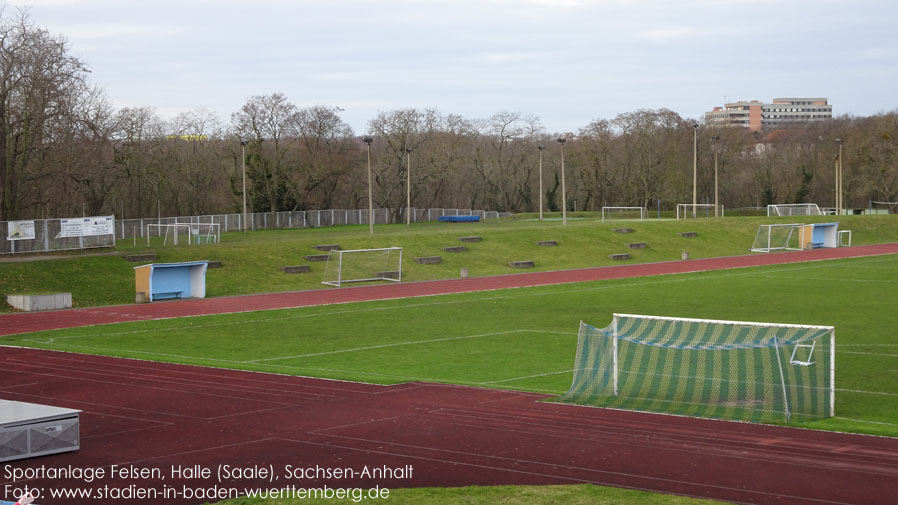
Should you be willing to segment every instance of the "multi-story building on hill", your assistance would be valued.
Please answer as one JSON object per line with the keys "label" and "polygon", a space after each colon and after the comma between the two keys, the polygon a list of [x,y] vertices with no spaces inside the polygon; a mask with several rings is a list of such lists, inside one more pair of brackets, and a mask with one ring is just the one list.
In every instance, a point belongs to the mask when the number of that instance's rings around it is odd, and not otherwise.
{"label": "multi-story building on hill", "polygon": [[827,98],[775,98],[772,103],[763,103],[757,100],[728,103],[723,107],[716,107],[711,111],[705,113],[705,122],[710,126],[734,126],[747,128],[752,131],[759,131],[763,129],[770,129],[787,128],[804,125],[810,122],[831,120],[832,116],[832,106],[828,103]]}

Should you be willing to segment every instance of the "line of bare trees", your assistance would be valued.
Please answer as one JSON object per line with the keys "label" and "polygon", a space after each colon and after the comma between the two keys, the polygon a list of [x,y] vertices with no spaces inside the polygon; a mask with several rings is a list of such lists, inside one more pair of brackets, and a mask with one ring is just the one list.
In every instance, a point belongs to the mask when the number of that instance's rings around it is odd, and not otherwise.
{"label": "line of bare trees", "polygon": [[[282,93],[253,96],[225,122],[214,113],[200,108],[165,121],[150,107],[113,108],[100,89],[88,82],[86,64],[69,54],[66,40],[32,24],[22,11],[10,16],[0,8],[0,220],[56,216],[114,214],[125,218],[236,212],[242,203],[242,171],[245,161],[248,199],[253,212],[367,207],[366,146],[333,106],[299,107]],[[864,207],[869,200],[898,201],[898,111],[867,117],[843,117],[797,129],[755,133],[739,128],[693,127],[693,121],[667,109],[632,111],[592,122],[575,132],[551,135],[532,114],[502,111],[478,120],[428,109],[406,108],[381,112],[367,123],[371,143],[374,206],[399,210],[406,205],[406,179],[410,169],[413,207],[479,208],[512,212],[537,211],[539,149],[542,145],[544,197],[547,209],[598,209],[605,205],[654,207],[657,200],[666,208],[692,200],[693,134],[698,134],[698,193],[701,203],[713,199],[713,159],[717,153],[721,202],[728,207],[762,206],[771,203],[815,202],[822,206],[833,206],[836,138],[843,139],[845,206]],[[565,136],[566,202],[560,202],[560,136]]]}

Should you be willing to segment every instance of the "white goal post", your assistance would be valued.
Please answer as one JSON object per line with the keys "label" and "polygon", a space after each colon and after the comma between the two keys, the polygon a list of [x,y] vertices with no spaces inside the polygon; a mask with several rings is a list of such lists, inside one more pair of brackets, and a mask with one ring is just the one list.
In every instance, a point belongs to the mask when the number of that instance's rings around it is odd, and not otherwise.
{"label": "white goal post", "polygon": [[[696,204],[685,203],[681,204],[677,204],[676,215],[677,220],[695,217],[715,217],[714,213],[715,205],[713,204]],[[719,207],[719,217],[724,217],[724,207],[721,203]]]}
{"label": "white goal post", "polygon": [[614,314],[611,325],[599,329],[581,321],[571,389],[559,399],[569,403],[713,418],[757,422],[814,420],[835,416],[835,327],[757,322],[730,321],[624,314]]}
{"label": "white goal post", "polygon": [[155,229],[157,237],[164,236],[163,245],[166,246],[170,235],[172,237],[173,245],[178,245],[179,241],[179,235],[183,234],[187,236],[188,245],[206,243],[220,243],[220,225],[217,223],[171,223],[169,224],[147,224],[147,246],[150,247],[151,230]]}
{"label": "white goal post", "polygon": [[799,204],[773,204],[767,206],[767,213],[768,217],[806,216],[818,216],[823,214],[816,203],[801,203]]}
{"label": "white goal post", "polygon": [[750,249],[751,252],[766,252],[790,250],[802,250],[798,234],[795,232],[805,225],[798,223],[791,223],[789,224],[766,224],[760,225],[753,243]]}
{"label": "white goal post", "polygon": [[602,208],[602,222],[609,220],[617,220],[632,219],[645,220],[647,212],[645,207],[607,206]]}
{"label": "white goal post", "polygon": [[170,235],[173,237],[173,244],[178,246],[179,234],[182,233],[187,236],[189,246],[191,243],[191,236],[190,224],[186,223],[176,223],[174,224],[146,224],[147,230],[146,234],[147,238],[147,246],[150,247],[150,239],[152,235],[151,230],[156,229],[156,237],[164,236],[163,246],[166,245]]}
{"label": "white goal post", "polygon": [[398,247],[352,250],[329,250],[327,263],[325,267],[322,284],[338,287],[345,283],[377,281],[401,282],[402,276],[402,247]]}

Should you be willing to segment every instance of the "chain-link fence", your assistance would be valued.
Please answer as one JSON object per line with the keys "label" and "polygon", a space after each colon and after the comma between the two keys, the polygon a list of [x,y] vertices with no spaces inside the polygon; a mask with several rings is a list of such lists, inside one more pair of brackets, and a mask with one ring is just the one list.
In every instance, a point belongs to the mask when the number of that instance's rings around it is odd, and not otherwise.
{"label": "chain-link fence", "polygon": [[[0,254],[30,253],[108,247],[114,247],[116,239],[145,239],[150,232],[151,238],[161,236],[165,232],[156,226],[148,231],[148,224],[187,224],[210,223],[218,224],[221,233],[243,230],[243,214],[218,214],[208,215],[116,220],[114,224],[115,235],[110,235],[56,238],[61,230],[61,219],[48,219],[34,220],[34,239],[20,240],[9,240],[8,223],[0,221]],[[332,209],[327,210],[293,211],[270,213],[252,213],[247,215],[246,230],[325,227],[340,225],[367,225],[369,221],[368,209]],[[443,216],[466,215],[478,215],[482,220],[510,216],[510,213],[465,209],[413,209],[413,222],[434,221]],[[386,224],[406,221],[406,208],[396,213],[391,208],[374,209],[374,224]]]}

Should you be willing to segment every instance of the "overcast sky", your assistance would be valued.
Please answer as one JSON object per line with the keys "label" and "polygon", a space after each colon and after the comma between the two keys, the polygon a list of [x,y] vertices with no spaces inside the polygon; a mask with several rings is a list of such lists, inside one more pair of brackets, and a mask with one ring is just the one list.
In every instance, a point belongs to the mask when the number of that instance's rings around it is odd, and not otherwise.
{"label": "overcast sky", "polygon": [[669,108],[688,118],[697,118],[714,106],[729,101],[799,96],[828,97],[835,114],[868,115],[898,109],[898,1],[889,0],[460,0],[7,0],[7,6],[30,6],[31,21],[69,39],[71,52],[90,65],[93,81],[105,89],[116,107],[151,106],[164,118],[201,107],[217,112],[225,122],[250,96],[282,92],[298,106],[321,104],[343,108],[341,115],[359,135],[367,132],[367,122],[380,111],[409,107],[430,107],[476,119],[504,110],[538,115],[549,132],[575,131],[595,119],[643,108]]}

